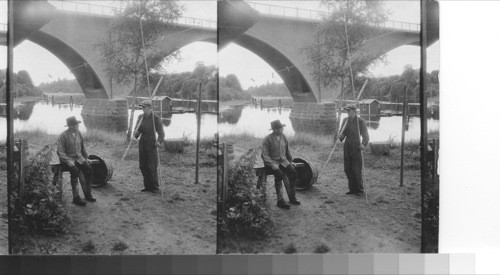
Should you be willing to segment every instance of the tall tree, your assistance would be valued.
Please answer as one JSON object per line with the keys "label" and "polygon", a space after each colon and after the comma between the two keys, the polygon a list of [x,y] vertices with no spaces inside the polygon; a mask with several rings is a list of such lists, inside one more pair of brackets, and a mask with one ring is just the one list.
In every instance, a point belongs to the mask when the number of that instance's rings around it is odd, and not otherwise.
{"label": "tall tree", "polygon": [[[365,41],[383,33],[376,26],[386,21],[388,12],[385,10],[383,2],[379,1],[343,0],[323,0],[322,3],[328,11],[317,27],[311,42],[304,49],[315,81],[326,87],[330,87],[335,90],[340,89],[340,101],[344,100],[344,90],[352,91],[352,99],[357,96],[352,88],[352,81],[356,82],[359,77],[366,74],[370,66],[376,61],[385,59],[381,53],[370,53],[363,49]],[[339,114],[340,119],[340,107]]]}
{"label": "tall tree", "polygon": [[[178,1],[144,0],[128,1],[123,9],[117,9],[106,35],[96,45],[101,55],[105,73],[116,82],[123,85],[128,85],[133,82],[133,89],[132,93],[135,97],[137,90],[139,86],[144,87],[147,83],[147,73],[160,70],[165,63],[179,55],[172,49],[168,49],[155,43],[161,39],[161,29],[165,27],[165,24],[172,22],[180,16],[182,8]],[[132,108],[132,113],[127,134],[127,141],[129,141],[131,136],[131,130],[134,108]]]}

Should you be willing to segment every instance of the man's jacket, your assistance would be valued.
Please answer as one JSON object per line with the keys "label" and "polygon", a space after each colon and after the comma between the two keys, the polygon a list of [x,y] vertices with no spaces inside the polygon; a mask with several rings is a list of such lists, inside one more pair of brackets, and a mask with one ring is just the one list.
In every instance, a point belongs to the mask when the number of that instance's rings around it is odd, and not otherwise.
{"label": "man's jacket", "polygon": [[68,129],[59,135],[58,141],[57,152],[61,162],[66,163],[71,160],[78,163],[82,164],[88,158],[88,154],[86,150],[85,146],[83,142],[83,138],[79,130],[73,133],[71,129]]}
{"label": "man's jacket", "polygon": [[262,151],[261,156],[265,164],[269,166],[274,164],[278,166],[280,164],[286,167],[291,163],[293,159],[288,146],[288,142],[285,136],[282,133],[278,136],[272,133],[265,137],[262,143]]}
{"label": "man's jacket", "polygon": [[[369,142],[369,137],[367,129],[366,122],[362,119],[357,116],[351,120],[347,117],[342,121],[341,130],[347,122],[347,124],[343,132],[347,143],[352,144],[360,144],[360,134],[362,138],[362,145],[367,146]],[[356,126],[356,120],[359,123]],[[357,131],[359,126],[359,132]]]}

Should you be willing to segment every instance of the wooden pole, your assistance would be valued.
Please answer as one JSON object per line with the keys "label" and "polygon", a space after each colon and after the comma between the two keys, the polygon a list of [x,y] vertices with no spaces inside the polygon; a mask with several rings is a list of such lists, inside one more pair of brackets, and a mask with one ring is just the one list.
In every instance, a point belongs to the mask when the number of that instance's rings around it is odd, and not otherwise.
{"label": "wooden pole", "polygon": [[197,114],[197,130],[196,149],[196,167],[195,184],[199,184],[199,158],[200,142],[200,138],[201,118],[201,83],[202,85],[201,80],[198,85],[198,95]]}
{"label": "wooden pole", "polygon": [[7,127],[7,143],[6,141],[7,149],[7,177],[8,211],[8,231],[9,235],[8,242],[8,250],[9,254],[12,254],[12,236],[14,236],[12,221],[13,221],[13,216],[10,198],[11,200],[12,189],[14,162],[13,163],[14,155],[14,145],[13,118],[12,116],[13,112],[13,104],[12,91],[14,86],[13,83],[13,60],[14,38],[13,30],[14,30],[13,20],[14,10],[13,8],[14,0],[8,0],[7,5],[8,18],[7,41],[7,58],[6,81],[6,105]]}
{"label": "wooden pole", "polygon": [[405,136],[405,127],[406,107],[406,91],[407,87],[405,84],[403,92],[403,101],[402,120],[402,125],[401,144],[401,158],[400,177],[400,187],[403,187],[404,177],[404,156]]}
{"label": "wooden pole", "polygon": [[[421,156],[420,160],[421,172],[421,212],[423,218],[425,215],[428,211],[425,206],[425,194],[427,191],[428,179],[427,156],[427,134],[426,105],[426,97],[425,93],[427,89],[426,85],[427,59],[427,15],[426,11],[427,7],[427,0],[420,0],[421,20],[420,42],[421,40],[420,51],[421,64],[420,73],[420,89],[419,93],[420,105],[420,124],[421,128],[420,143],[421,144],[420,148]],[[429,227],[428,222],[422,219],[421,234],[422,238],[421,247],[421,252],[424,253],[429,252],[426,245],[428,241],[432,239],[431,232],[429,232]]]}
{"label": "wooden pole", "polygon": [[222,200],[223,210],[224,208],[227,197],[228,168],[229,166],[228,152],[228,148],[226,143],[223,143],[223,172],[222,191]]}
{"label": "wooden pole", "polygon": [[25,185],[25,171],[24,167],[25,163],[25,149],[26,144],[27,144],[25,140],[19,139],[19,152],[20,156],[19,161],[19,197],[22,198],[24,197]]}

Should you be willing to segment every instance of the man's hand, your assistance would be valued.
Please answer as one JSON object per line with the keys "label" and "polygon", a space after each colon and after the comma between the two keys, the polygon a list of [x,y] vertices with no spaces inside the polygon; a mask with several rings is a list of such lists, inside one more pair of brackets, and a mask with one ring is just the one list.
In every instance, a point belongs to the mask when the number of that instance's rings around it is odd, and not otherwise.
{"label": "man's hand", "polygon": [[138,131],[134,131],[134,133],[133,133],[135,138],[137,139],[140,133]]}
{"label": "man's hand", "polygon": [[365,148],[366,147],[362,144],[360,144],[359,147],[360,150],[364,150]]}
{"label": "man's hand", "polygon": [[338,138],[341,142],[345,137],[343,134],[339,134],[338,137]]}
{"label": "man's hand", "polygon": [[74,161],[70,160],[67,162],[67,165],[70,167],[74,167],[75,165]]}
{"label": "man's hand", "polygon": [[277,171],[275,170],[279,170],[279,166],[275,164],[272,164],[271,168],[273,169],[271,170]]}
{"label": "man's hand", "polygon": [[294,169],[296,167],[295,163],[291,162],[290,161],[290,166],[291,164]]}

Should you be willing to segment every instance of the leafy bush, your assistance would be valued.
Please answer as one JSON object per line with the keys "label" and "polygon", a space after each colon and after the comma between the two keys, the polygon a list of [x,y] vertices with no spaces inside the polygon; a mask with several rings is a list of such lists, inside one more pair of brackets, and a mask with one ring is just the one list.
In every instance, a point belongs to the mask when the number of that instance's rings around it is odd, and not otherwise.
{"label": "leafy bush", "polygon": [[251,239],[258,239],[271,235],[273,225],[268,211],[265,206],[266,204],[265,194],[257,189],[255,185],[256,177],[253,169],[256,159],[257,150],[251,149],[235,162],[234,166],[230,167],[228,174],[228,195],[226,203],[225,218],[221,225],[223,232],[231,236],[240,237],[244,236]]}
{"label": "leafy bush", "polygon": [[51,168],[49,164],[53,148],[48,145],[41,150],[34,156],[28,160],[25,166],[25,191],[24,196],[20,197],[18,189],[14,189],[11,199],[12,205],[14,212],[13,224],[16,232],[21,233],[26,233],[30,232],[43,233],[51,235],[57,233],[64,233],[68,231],[70,226],[70,219],[64,203],[62,199],[62,194],[52,183],[51,179],[52,175]]}

